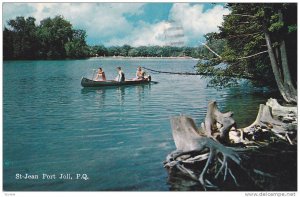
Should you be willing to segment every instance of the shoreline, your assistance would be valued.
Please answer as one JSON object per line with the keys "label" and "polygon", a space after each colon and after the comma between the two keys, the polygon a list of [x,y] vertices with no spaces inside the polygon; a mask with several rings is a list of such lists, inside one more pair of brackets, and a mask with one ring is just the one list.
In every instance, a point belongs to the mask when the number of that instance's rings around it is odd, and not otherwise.
{"label": "shoreline", "polygon": [[119,56],[101,56],[97,57],[90,57],[86,59],[172,59],[189,60],[200,60],[199,58],[195,58],[187,56],[183,57],[145,57],[141,56],[139,57],[135,57]]}
{"label": "shoreline", "polygon": [[5,61],[49,61],[66,60],[82,60],[99,59],[108,59],[119,60],[140,59],[144,60],[146,59],[161,60],[165,59],[166,60],[200,60],[200,58],[195,58],[187,56],[185,57],[135,57],[117,56],[101,56],[97,57],[89,57],[77,59],[68,59],[70,58],[62,59],[3,59],[3,63]]}

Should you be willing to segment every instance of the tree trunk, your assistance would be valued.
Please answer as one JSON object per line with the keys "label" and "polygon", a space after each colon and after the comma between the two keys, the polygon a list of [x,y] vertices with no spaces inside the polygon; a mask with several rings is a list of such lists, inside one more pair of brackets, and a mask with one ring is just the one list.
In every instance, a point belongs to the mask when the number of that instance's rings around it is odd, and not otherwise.
{"label": "tree trunk", "polygon": [[280,74],[280,69],[278,61],[276,61],[276,57],[272,47],[272,44],[270,35],[266,30],[265,32],[265,37],[267,45],[269,57],[270,57],[271,64],[275,79],[279,90],[282,96],[286,102],[291,103],[297,103],[297,94],[291,82],[291,80],[290,73],[288,68],[286,52],[284,40],[283,42],[282,40],[283,46],[280,47],[280,52],[282,61],[283,75],[284,79],[283,80]]}
{"label": "tree trunk", "polygon": [[297,91],[294,86],[292,82],[291,76],[289,68],[287,56],[286,52],[286,48],[285,41],[283,40],[280,45],[280,49],[282,62],[283,78],[284,82],[284,86],[287,92],[289,92],[292,102],[297,103]]}
{"label": "tree trunk", "polygon": [[[266,26],[266,24],[264,24],[264,32],[268,50],[268,52],[270,59],[272,68],[278,88],[282,96],[286,102],[291,103],[297,103],[297,91],[294,86],[292,82],[292,80],[289,68],[285,42],[284,37],[280,42],[279,50],[277,47],[276,49],[276,53],[274,52],[272,44],[271,37],[268,30]],[[283,15],[281,10],[279,8],[278,13],[279,17],[279,21],[283,23]]]}
{"label": "tree trunk", "polygon": [[[292,80],[289,68],[288,59],[286,49],[286,44],[284,38],[283,38],[280,44],[281,60],[282,69],[283,73],[284,86],[286,89],[290,93],[292,101],[296,103],[297,103],[297,91],[294,86],[292,82]],[[283,14],[281,9],[279,9],[278,12],[280,21],[283,22]]]}

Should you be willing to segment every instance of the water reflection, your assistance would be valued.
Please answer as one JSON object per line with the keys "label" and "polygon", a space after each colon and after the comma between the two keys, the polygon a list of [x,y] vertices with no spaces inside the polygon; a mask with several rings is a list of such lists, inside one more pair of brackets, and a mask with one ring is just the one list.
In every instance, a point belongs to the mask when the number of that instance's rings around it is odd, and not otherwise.
{"label": "water reflection", "polygon": [[119,104],[119,105],[123,105],[124,104],[125,92],[125,87],[119,86],[121,87],[117,87],[116,90],[117,99]]}
{"label": "water reflection", "polygon": [[259,107],[260,104],[264,104],[266,103],[268,98],[276,98],[279,96],[273,93],[275,92],[267,91],[263,91],[261,88],[256,91],[245,86],[243,86],[239,88],[233,88],[228,90],[228,94],[226,98],[223,103],[219,103],[222,110],[225,111],[230,111],[234,112],[234,116],[233,117],[237,123],[239,128],[245,127],[248,126],[253,123],[257,115]]}
{"label": "water reflection", "polygon": [[84,95],[91,96],[95,96],[95,99],[93,99],[94,103],[100,108],[105,108],[106,93],[106,89],[104,88],[85,88],[81,89],[81,94]]}
{"label": "water reflection", "polygon": [[[110,104],[112,100],[110,99],[116,100],[118,105],[123,106],[125,103],[126,98],[126,94],[131,95],[128,99],[132,99],[137,98],[138,104],[143,105],[143,101],[145,97],[145,92],[150,92],[151,90],[151,84],[139,84],[141,85],[125,86],[121,86],[117,87],[113,86],[109,87],[100,87],[82,88],[81,90],[81,94],[84,95],[89,96],[86,98],[94,97],[95,99],[94,100],[100,107],[105,108],[106,101]],[[134,92],[134,94],[133,95],[129,92]]]}
{"label": "water reflection", "polygon": [[145,84],[147,85],[143,85],[135,86],[135,92],[138,97],[138,100],[140,104],[144,99],[145,97],[145,91],[146,89],[149,93],[151,90],[151,84]]}

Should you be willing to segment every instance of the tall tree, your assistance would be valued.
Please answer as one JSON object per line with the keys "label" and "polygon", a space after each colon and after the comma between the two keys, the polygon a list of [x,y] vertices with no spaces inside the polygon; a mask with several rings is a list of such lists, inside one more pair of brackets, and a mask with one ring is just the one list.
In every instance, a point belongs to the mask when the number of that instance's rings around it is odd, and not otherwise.
{"label": "tall tree", "polygon": [[[208,40],[223,39],[226,41],[224,49],[217,58],[217,56],[210,61],[199,63],[199,72],[209,75],[215,75],[212,81],[218,84],[227,84],[233,81],[231,77],[240,78],[248,78],[259,84],[268,85],[276,84],[280,93],[286,102],[297,103],[297,94],[291,73],[298,69],[295,63],[297,48],[290,42],[297,39],[296,33],[297,4],[273,4],[235,3],[226,5],[232,10],[230,14],[224,17],[224,21],[220,29],[220,33],[210,34]],[[221,67],[217,66],[221,62],[226,62],[228,65]]]}
{"label": "tall tree", "polygon": [[41,42],[41,55],[45,58],[65,58],[66,56],[65,44],[69,41],[70,41],[73,35],[72,24],[68,21],[67,21],[61,16],[57,16],[52,19],[51,18],[47,18],[41,21],[40,25],[37,32]]}
{"label": "tall tree", "polygon": [[4,59],[42,59],[46,58],[53,59],[59,59],[67,57],[72,58],[78,58],[87,57],[89,52],[85,39],[86,39],[86,32],[83,30],[77,30],[73,29],[71,23],[63,18],[62,16],[57,16],[52,19],[48,18],[42,20],[39,26],[35,26],[35,18],[31,17],[26,18],[22,17],[17,17],[8,21],[8,27],[5,27],[3,31],[3,55]]}
{"label": "tall tree", "polygon": [[85,40],[86,36],[86,32],[83,30],[73,30],[73,34],[71,40],[69,41],[65,44],[66,56],[70,58],[80,58],[87,57],[88,53],[88,47]]}
{"label": "tall tree", "polygon": [[[13,19],[8,21],[9,29],[7,28],[4,29],[4,50],[6,50],[4,58],[5,57],[9,57],[17,59],[21,58],[24,59],[32,59],[36,57],[37,47],[38,49],[38,43],[37,39],[36,32],[35,18],[31,17],[26,18],[22,17],[16,17],[16,19]],[[12,50],[14,51],[8,52],[8,50]],[[8,40],[5,39],[7,38]]]}
{"label": "tall tree", "polygon": [[13,44],[14,43],[13,36],[13,32],[9,30],[5,27],[3,33],[3,58],[6,59],[13,59],[14,55],[14,51]]}
{"label": "tall tree", "polygon": [[[287,52],[287,48],[286,41],[288,33],[288,25],[283,18],[288,16],[289,13],[285,13],[285,16],[284,15],[284,11],[290,10],[292,9],[288,9],[291,5],[286,4],[278,5],[274,4],[267,7],[263,10],[264,14],[263,29],[265,37],[271,64],[272,68],[278,88],[280,92],[284,99],[288,102],[292,102],[297,103],[297,91],[293,84],[291,75],[289,62]],[[269,18],[274,19],[274,23],[270,23]],[[273,38],[276,36],[277,40]]]}

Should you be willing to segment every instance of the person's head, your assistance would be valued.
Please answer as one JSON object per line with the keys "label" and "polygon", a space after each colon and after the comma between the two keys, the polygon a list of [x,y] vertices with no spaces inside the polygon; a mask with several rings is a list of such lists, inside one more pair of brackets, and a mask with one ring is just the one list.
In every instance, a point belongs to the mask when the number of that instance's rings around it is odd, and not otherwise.
{"label": "person's head", "polygon": [[97,69],[100,71],[102,71],[102,68],[100,67]]}
{"label": "person's head", "polygon": [[117,70],[120,71],[121,69],[121,67],[117,67]]}
{"label": "person's head", "polygon": [[137,70],[140,71],[142,70],[141,66],[138,66]]}

